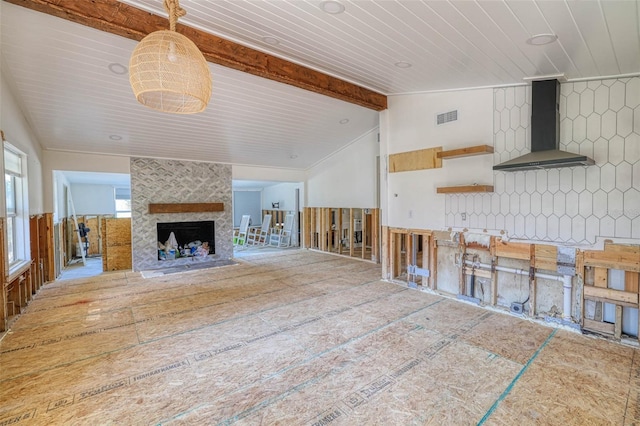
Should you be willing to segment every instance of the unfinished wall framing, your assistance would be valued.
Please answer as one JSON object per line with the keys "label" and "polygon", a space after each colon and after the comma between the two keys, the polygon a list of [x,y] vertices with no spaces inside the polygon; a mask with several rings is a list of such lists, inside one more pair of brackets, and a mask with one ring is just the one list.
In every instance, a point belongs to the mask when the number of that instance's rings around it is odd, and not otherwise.
{"label": "unfinished wall framing", "polygon": [[380,258],[380,213],[378,208],[344,208],[322,207],[305,207],[303,213],[303,225],[304,247],[310,249],[333,253],[346,256],[360,258],[378,263]]}
{"label": "unfinished wall framing", "polygon": [[[0,274],[3,278],[2,292],[0,292],[0,332],[6,331],[18,314],[22,313],[32,299],[44,284],[55,279],[53,240],[53,222],[51,213],[30,216],[29,228],[30,236],[30,260],[22,263],[12,271],[5,270],[5,262],[0,262]],[[4,240],[6,220],[0,217],[0,256],[4,257],[4,250],[5,244]]]}
{"label": "unfinished wall framing", "polygon": [[[87,237],[89,243],[85,255],[87,256],[98,255],[102,255],[102,237],[101,226],[103,218],[113,218],[113,215],[81,215],[76,217],[79,226],[82,222],[90,231]],[[64,232],[63,234],[65,251],[64,252],[64,262],[65,266],[69,264],[73,258],[78,258],[82,256],[78,245],[78,238],[73,217],[69,217],[62,219]]]}
{"label": "unfinished wall framing", "polygon": [[471,234],[463,232],[452,232],[382,227],[382,266],[383,278],[417,288],[426,289],[485,306],[503,309],[532,318],[564,323],[618,339],[638,336],[638,310],[640,302],[640,246],[607,244],[603,251],[583,251],[567,248],[575,253],[575,265],[559,262],[559,247],[550,245],[508,241],[496,236]]}
{"label": "unfinished wall framing", "polygon": [[581,318],[583,329],[620,340],[625,337],[638,338],[639,281],[640,269],[640,246],[605,243],[604,251],[585,251],[581,253],[580,262],[576,271],[584,284],[582,293]]}

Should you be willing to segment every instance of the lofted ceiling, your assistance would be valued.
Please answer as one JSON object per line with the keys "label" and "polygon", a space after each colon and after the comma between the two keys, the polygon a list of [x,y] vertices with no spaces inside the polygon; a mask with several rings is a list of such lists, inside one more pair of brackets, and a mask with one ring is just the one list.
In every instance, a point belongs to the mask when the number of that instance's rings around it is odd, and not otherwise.
{"label": "lofted ceiling", "polygon": [[[569,80],[640,73],[640,6],[636,0],[564,1],[557,0],[477,1],[358,0],[341,1],[345,11],[336,15],[323,12],[321,1],[246,0],[180,0],[187,13],[180,23],[319,71],[386,95],[518,84],[526,77],[564,73]],[[365,134],[377,131],[378,112],[344,101],[210,63],[214,88],[211,101],[205,113],[189,116],[164,114],[145,108],[134,100],[126,72],[113,64],[128,65],[129,55],[138,42],[2,1],[1,10],[2,73],[44,149],[182,159],[300,169],[306,169]],[[166,17],[160,0],[127,0],[123,3]],[[526,40],[535,34],[556,33],[558,40],[542,47],[528,44]]]}

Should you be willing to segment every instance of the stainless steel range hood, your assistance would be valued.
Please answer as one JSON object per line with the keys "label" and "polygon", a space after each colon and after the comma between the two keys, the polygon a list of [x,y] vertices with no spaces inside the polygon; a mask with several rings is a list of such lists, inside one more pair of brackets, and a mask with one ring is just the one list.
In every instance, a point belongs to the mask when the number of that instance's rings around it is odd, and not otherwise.
{"label": "stainless steel range hood", "polygon": [[559,82],[555,80],[532,81],[531,131],[531,153],[513,159],[494,166],[492,170],[511,171],[528,170],[592,165],[596,163],[590,157],[559,150],[559,108],[558,104],[559,92]]}

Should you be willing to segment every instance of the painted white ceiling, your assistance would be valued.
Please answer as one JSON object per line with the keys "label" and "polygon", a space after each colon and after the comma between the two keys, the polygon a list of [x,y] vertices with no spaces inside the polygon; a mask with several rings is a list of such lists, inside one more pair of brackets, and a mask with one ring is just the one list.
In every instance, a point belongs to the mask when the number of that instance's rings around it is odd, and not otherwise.
{"label": "painted white ceiling", "polygon": [[[386,94],[412,93],[472,87],[520,84],[525,77],[564,73],[569,80],[605,76],[640,73],[640,2],[632,0],[469,1],[367,0],[342,1],[346,11],[334,16],[320,10],[320,1],[246,0],[212,1],[180,0],[187,14],[180,22],[290,60]],[[110,63],[126,64],[136,42],[2,2],[2,73],[45,149],[186,159],[305,169],[378,126],[378,113],[296,88],[211,64],[214,86],[211,104],[202,115],[176,116],[153,111],[137,104],[130,90],[127,75],[116,75],[107,70]],[[165,16],[161,0],[129,0],[125,3]],[[531,46],[525,42],[530,36],[542,33],[556,33],[559,40],[546,46]],[[264,36],[280,40],[276,46],[265,43]],[[394,65],[399,62],[410,62],[411,68],[401,69]],[[121,135],[122,141],[111,141],[110,135]],[[343,117],[350,119],[347,124],[338,124]]]}

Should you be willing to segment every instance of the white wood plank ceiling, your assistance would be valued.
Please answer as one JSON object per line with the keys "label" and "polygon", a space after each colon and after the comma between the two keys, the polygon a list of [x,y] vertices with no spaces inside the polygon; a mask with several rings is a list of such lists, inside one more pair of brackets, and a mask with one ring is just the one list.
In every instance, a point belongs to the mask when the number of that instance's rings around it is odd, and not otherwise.
{"label": "white wood plank ceiling", "polygon": [[[367,0],[341,1],[345,12],[331,15],[321,10],[322,1],[244,0],[180,0],[187,14],[180,22],[389,95],[462,88],[519,84],[527,77],[564,73],[569,80],[640,73],[640,2],[633,0],[467,1]],[[137,104],[130,90],[127,74],[116,75],[107,68],[113,63],[126,65],[136,42],[2,2],[2,73],[45,149],[198,160],[305,169],[377,127],[378,112],[211,64],[215,88],[207,112],[192,116],[176,116],[155,112]],[[126,0],[128,4],[165,17],[161,0]],[[557,34],[558,40],[545,46],[531,46],[526,39],[538,34]],[[412,64],[407,68],[399,68],[398,63]]]}

